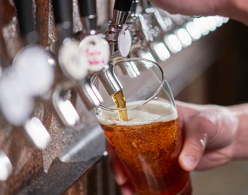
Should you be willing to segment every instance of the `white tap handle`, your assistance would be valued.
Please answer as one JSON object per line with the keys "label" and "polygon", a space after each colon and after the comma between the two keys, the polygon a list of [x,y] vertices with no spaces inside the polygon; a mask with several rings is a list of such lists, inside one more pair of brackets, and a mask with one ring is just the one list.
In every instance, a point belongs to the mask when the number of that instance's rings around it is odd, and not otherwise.
{"label": "white tap handle", "polygon": [[80,54],[83,58],[83,63],[87,66],[90,71],[96,72],[102,70],[107,63],[108,63],[110,56],[110,50],[108,42],[99,35],[91,35],[86,37],[80,42],[79,49]]}
{"label": "white tap handle", "polygon": [[55,62],[53,58],[43,47],[36,45],[27,46],[18,52],[13,61],[13,71],[16,75],[16,79],[19,79],[19,86],[22,87],[23,93],[27,94],[31,96],[38,96],[43,94],[47,92],[51,87],[54,81],[54,68],[53,66]]}
{"label": "white tap handle", "polygon": [[79,47],[79,42],[68,38],[64,40],[62,46],[60,47],[58,60],[62,70],[66,76],[73,80],[80,80],[84,79],[87,75],[89,70],[88,66],[89,65],[85,63],[83,57],[80,52]]}

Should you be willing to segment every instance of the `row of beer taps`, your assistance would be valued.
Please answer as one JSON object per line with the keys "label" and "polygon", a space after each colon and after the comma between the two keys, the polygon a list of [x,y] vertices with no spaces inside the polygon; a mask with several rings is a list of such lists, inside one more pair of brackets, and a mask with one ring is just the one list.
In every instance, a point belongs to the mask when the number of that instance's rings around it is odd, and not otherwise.
{"label": "row of beer taps", "polygon": [[[33,115],[36,105],[42,103],[50,106],[57,119],[66,127],[75,125],[80,121],[80,117],[71,100],[70,91],[75,91],[83,102],[86,108],[90,110],[100,105],[103,101],[101,96],[94,84],[93,80],[98,77],[110,96],[123,89],[123,88],[114,72],[114,65],[119,61],[128,57],[135,58],[144,58],[153,61],[162,62],[167,60],[172,54],[180,51],[205,35],[229,20],[220,16],[200,17],[188,17],[180,15],[172,15],[153,6],[146,0],[116,0],[113,11],[113,20],[109,21],[107,31],[103,34],[98,32],[97,23],[96,0],[78,0],[83,30],[76,39],[73,33],[72,0],[52,0],[56,29],[58,38],[52,51],[37,44],[39,37],[35,29],[32,10],[32,0],[15,0],[20,32],[24,46],[17,54],[9,65],[2,65],[0,79],[0,101],[1,123],[7,123],[15,127],[22,128],[32,144],[39,149],[45,149],[51,138],[41,120]],[[5,153],[4,149],[0,149],[0,180],[6,180],[11,173],[12,167],[10,160]]]}

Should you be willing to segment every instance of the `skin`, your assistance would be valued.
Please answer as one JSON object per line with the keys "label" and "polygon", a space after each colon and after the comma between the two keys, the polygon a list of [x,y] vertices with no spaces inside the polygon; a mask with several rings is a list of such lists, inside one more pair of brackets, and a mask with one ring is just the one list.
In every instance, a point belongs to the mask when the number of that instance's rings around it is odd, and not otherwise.
{"label": "skin", "polygon": [[[248,104],[244,104],[235,106],[225,107],[214,105],[198,105],[180,102],[176,102],[179,116],[179,120],[182,131],[184,135],[184,145],[179,157],[179,163],[182,168],[187,171],[208,169],[222,165],[236,159],[243,159],[248,157],[248,150],[246,149],[248,146],[248,128],[247,130],[248,122]],[[107,149],[111,157],[110,165],[116,181],[120,186],[123,195],[133,195],[134,191],[131,183],[125,171],[108,142],[107,144]]]}
{"label": "skin", "polygon": [[218,15],[232,18],[233,19],[237,20],[247,25],[248,25],[248,1],[244,0],[172,0],[151,0],[149,1],[155,5],[155,6],[165,10],[172,14],[176,14],[179,13],[185,15],[191,15],[189,16],[198,15],[205,16],[214,15]]}
{"label": "skin", "polygon": [[[184,145],[179,157],[179,163],[182,168],[187,171],[208,169],[222,165],[237,159],[248,159],[248,128],[248,104],[226,107],[214,105],[197,105],[180,102],[176,102],[179,116],[179,120],[184,136]],[[228,17],[236,20],[248,25],[248,0],[150,0],[155,6],[163,9],[172,14],[176,14],[178,13],[191,16],[196,15],[206,16],[211,15],[218,15]],[[115,178],[121,189],[123,195],[133,195],[134,191],[131,183],[126,173],[110,145],[107,142],[107,149],[111,157],[110,166]]]}

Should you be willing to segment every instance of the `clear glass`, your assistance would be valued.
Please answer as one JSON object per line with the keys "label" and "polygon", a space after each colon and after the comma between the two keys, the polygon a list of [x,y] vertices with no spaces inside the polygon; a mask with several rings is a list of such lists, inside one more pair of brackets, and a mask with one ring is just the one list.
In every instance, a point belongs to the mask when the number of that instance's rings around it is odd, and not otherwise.
{"label": "clear glass", "polygon": [[[96,109],[96,114],[99,122],[107,139],[111,145],[128,173],[138,195],[190,195],[192,190],[191,186],[189,173],[181,169],[178,163],[178,157],[182,148],[183,141],[181,132],[178,121],[178,116],[173,97],[169,86],[164,76],[163,71],[157,64],[151,61],[143,59],[129,59],[115,63],[115,72],[123,86],[123,90],[127,104],[127,109],[116,109],[112,100],[105,90],[103,86],[99,83],[98,87],[99,91],[103,97],[104,103]],[[118,114],[120,112],[127,111],[129,121],[121,121]]]}

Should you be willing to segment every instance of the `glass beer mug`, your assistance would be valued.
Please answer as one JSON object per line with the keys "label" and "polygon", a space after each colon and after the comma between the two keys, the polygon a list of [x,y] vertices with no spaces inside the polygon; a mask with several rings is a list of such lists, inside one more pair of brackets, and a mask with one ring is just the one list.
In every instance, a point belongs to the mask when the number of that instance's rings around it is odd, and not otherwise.
{"label": "glass beer mug", "polygon": [[[113,148],[127,172],[135,188],[136,195],[190,195],[192,190],[191,186],[189,173],[181,169],[178,163],[178,157],[181,151],[183,142],[181,132],[178,121],[178,116],[172,93],[161,68],[155,63],[151,61],[137,58],[118,61],[114,66],[115,73],[123,86],[123,90],[126,102],[126,108],[122,109],[117,109],[113,101],[99,81],[98,88],[105,102],[95,110],[99,122],[107,139]],[[123,113],[127,115],[128,120],[122,120]]]}

